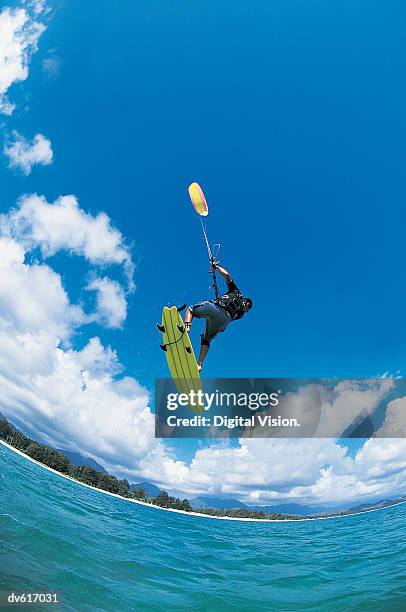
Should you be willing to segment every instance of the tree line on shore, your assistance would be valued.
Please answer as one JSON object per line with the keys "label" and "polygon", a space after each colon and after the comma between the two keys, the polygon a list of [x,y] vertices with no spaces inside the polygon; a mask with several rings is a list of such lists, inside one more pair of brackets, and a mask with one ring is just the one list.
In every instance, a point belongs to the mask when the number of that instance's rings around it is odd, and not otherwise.
{"label": "tree line on shore", "polygon": [[151,498],[147,496],[144,490],[140,488],[131,492],[129,483],[127,479],[118,479],[114,476],[100,472],[90,466],[84,465],[74,466],[66,455],[48,446],[37,442],[15,429],[5,418],[0,418],[0,439],[37,461],[53,469],[78,481],[99,489],[130,499],[141,501],[165,508],[173,508],[189,512],[193,510],[187,499],[180,499],[169,495],[166,491],[162,491],[156,496]]}

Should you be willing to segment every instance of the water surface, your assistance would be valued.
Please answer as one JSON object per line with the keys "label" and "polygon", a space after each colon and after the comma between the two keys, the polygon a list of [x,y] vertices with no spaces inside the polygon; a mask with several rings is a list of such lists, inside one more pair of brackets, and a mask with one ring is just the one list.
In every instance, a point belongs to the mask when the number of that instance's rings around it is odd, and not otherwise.
{"label": "water surface", "polygon": [[406,608],[406,504],[377,512],[324,521],[262,523],[221,521],[167,512],[127,502],[78,485],[46,470],[0,445],[0,471],[1,505],[0,511],[1,591],[55,591],[61,594],[61,609],[66,610],[139,610],[189,609],[196,610],[313,610],[339,610],[398,611]]}

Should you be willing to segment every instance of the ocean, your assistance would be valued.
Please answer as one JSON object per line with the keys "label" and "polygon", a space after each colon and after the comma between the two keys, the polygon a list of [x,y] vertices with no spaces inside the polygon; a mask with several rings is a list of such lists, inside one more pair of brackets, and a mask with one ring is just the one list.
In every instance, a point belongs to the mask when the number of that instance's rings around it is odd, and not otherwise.
{"label": "ocean", "polygon": [[0,445],[1,528],[0,535],[1,559],[0,570],[1,594],[56,592],[61,604],[35,609],[88,610],[150,610],[251,611],[394,611],[406,610],[406,504],[371,513],[334,519],[297,522],[253,523],[215,520],[168,512],[138,505],[97,492],[62,478],[20,456]]}

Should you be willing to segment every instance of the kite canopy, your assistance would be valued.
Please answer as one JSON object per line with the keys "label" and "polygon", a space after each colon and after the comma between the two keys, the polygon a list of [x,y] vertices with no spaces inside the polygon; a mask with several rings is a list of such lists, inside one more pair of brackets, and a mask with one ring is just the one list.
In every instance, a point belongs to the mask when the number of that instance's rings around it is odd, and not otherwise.
{"label": "kite canopy", "polygon": [[198,183],[195,182],[190,185],[188,189],[191,200],[196,211],[200,216],[208,216],[208,206],[203,192],[201,188]]}

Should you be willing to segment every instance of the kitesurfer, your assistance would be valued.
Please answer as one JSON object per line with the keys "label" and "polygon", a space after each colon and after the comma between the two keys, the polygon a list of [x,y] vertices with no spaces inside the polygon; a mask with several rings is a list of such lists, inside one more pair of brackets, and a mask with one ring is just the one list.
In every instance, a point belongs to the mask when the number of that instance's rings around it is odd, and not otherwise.
{"label": "kitesurfer", "polygon": [[185,324],[188,331],[190,330],[193,318],[206,318],[206,323],[205,330],[201,337],[201,345],[199,357],[197,364],[200,372],[204,360],[209,350],[211,341],[218,333],[223,332],[231,321],[240,319],[252,308],[252,300],[241,293],[228,271],[221,267],[218,262],[213,262],[210,272],[218,271],[223,277],[227,284],[227,291],[213,301],[206,300],[193,305],[187,309],[185,317]]}

